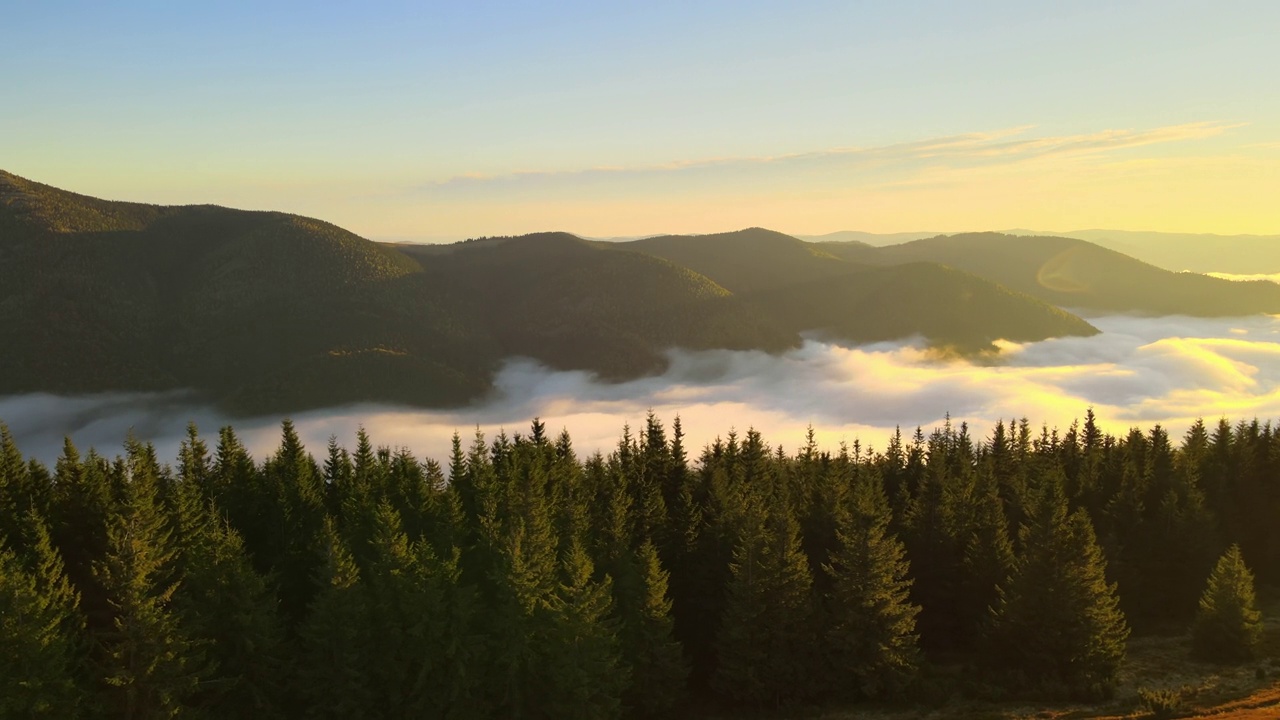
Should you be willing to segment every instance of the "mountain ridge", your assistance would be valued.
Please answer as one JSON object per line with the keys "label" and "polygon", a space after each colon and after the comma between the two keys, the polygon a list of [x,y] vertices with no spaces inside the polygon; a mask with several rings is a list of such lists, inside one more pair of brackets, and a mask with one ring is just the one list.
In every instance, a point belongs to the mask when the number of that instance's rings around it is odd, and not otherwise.
{"label": "mountain ridge", "polygon": [[858,262],[887,264],[927,260],[962,269],[1058,306],[1085,311],[1155,315],[1226,316],[1280,312],[1280,285],[1263,281],[1236,282],[1193,273],[1175,273],[1081,239],[1050,236],[1021,236],[989,232],[938,236],[885,247],[871,248],[858,245],[829,244],[831,252]]}
{"label": "mountain ridge", "polygon": [[437,247],[377,243],[320,220],[279,212],[238,210],[211,205],[165,206],[99,200],[5,174],[0,185],[0,343],[10,350],[0,357],[0,393],[197,390],[234,413],[286,412],[363,401],[429,406],[461,405],[484,395],[505,358],[524,355],[559,370],[585,370],[611,382],[663,371],[669,348],[783,351],[799,345],[801,332],[820,331],[854,343],[922,335],[935,344],[970,351],[990,350],[997,339],[1033,340],[1098,332],[1086,320],[972,274],[927,263],[908,263],[892,268],[849,261],[817,245],[761,228],[700,236],[664,236],[623,243],[601,243],[561,232],[478,239]]}

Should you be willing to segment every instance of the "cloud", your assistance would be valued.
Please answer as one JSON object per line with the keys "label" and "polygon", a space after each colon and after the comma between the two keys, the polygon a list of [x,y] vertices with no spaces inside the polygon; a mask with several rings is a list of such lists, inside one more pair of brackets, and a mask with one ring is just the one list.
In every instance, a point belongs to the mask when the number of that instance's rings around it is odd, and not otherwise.
{"label": "cloud", "polygon": [[[1104,428],[1114,432],[1161,423],[1179,434],[1195,420],[1280,418],[1280,318],[1264,316],[1231,319],[1108,317],[1090,319],[1103,333],[1092,338],[1065,338],[1025,344],[1006,343],[1000,357],[980,362],[938,359],[916,342],[847,347],[810,340],[797,350],[778,356],[742,351],[672,352],[670,369],[661,376],[617,384],[601,383],[586,372],[555,372],[528,360],[513,359],[500,371],[492,395],[467,410],[434,411],[366,405],[299,414],[293,420],[312,453],[322,453],[331,434],[350,447],[357,427],[366,427],[376,444],[410,448],[420,456],[445,460],[455,430],[468,442],[477,427],[486,434],[524,432],[533,417],[541,417],[552,430],[568,429],[580,454],[611,450],[624,425],[641,426],[650,408],[668,424],[678,414],[695,449],[731,430],[759,429],[771,443],[796,448],[811,424],[824,448],[855,440],[881,448],[896,426],[933,428],[947,416],[970,423],[975,435],[986,435],[998,419],[1026,418],[1064,429],[1092,405]],[[173,458],[189,419],[211,440],[227,418],[183,395],[116,395],[71,398],[37,395],[0,398],[0,418],[8,423],[23,451],[51,463],[61,450],[63,434],[70,434],[82,451],[91,445],[108,455],[117,453],[130,427],[140,438],[155,442],[162,457]],[[232,424],[257,458],[273,451],[279,439],[279,418],[238,419]]]}
{"label": "cloud", "polygon": [[1280,273],[1270,274],[1238,274],[1218,272],[1210,272],[1205,273],[1213,277],[1235,281],[1243,281],[1241,282],[1264,280],[1280,284]]}
{"label": "cloud", "polygon": [[430,197],[479,190],[590,186],[601,183],[626,183],[653,179],[669,180],[713,173],[718,177],[763,174],[777,181],[799,174],[810,175],[840,170],[845,181],[851,171],[891,176],[900,171],[942,166],[952,168],[1009,165],[1056,156],[1091,156],[1149,145],[1182,142],[1213,137],[1243,125],[1217,122],[1199,122],[1141,130],[1125,129],[1059,136],[1025,137],[1035,127],[1025,126],[989,132],[968,133],[876,147],[846,147],[780,155],[712,158],[630,166],[608,166],[546,171],[530,170],[496,174],[466,173],[430,182],[416,189]]}

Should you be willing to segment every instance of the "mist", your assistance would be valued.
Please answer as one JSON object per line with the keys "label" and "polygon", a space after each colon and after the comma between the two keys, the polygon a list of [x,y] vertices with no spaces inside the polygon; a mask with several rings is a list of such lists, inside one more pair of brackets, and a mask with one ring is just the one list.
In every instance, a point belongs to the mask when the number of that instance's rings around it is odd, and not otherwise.
{"label": "mist", "polygon": [[[368,404],[301,413],[292,417],[301,437],[313,454],[322,454],[330,436],[351,448],[357,428],[365,427],[376,445],[409,448],[419,457],[445,461],[455,431],[469,444],[477,429],[491,439],[497,432],[525,433],[532,418],[539,416],[553,433],[568,429],[579,455],[613,449],[624,426],[641,428],[650,409],[668,426],[678,415],[693,451],[733,430],[759,429],[770,444],[794,450],[813,426],[819,445],[830,450],[855,440],[880,449],[899,425],[904,434],[940,425],[949,414],[953,423],[968,422],[972,435],[986,437],[997,420],[1026,419],[1064,430],[1092,406],[1104,430],[1118,432],[1159,423],[1179,435],[1197,419],[1280,419],[1280,317],[1222,318],[1105,316],[1089,318],[1103,333],[1089,338],[1065,338],[1025,344],[1003,343],[999,355],[975,359],[940,359],[919,340],[849,347],[813,339],[778,357],[755,351],[671,351],[669,370],[660,376],[614,384],[601,382],[589,373],[553,371],[527,359],[511,359],[498,374],[492,394],[469,407],[455,410],[429,410]],[[25,454],[51,464],[61,452],[64,436],[70,436],[82,453],[90,447],[114,457],[128,433],[155,444],[162,460],[173,460],[189,420],[212,445],[220,426],[231,423],[256,459],[272,453],[279,442],[280,416],[232,419],[182,393],[61,397],[39,394],[0,398],[0,416]]]}

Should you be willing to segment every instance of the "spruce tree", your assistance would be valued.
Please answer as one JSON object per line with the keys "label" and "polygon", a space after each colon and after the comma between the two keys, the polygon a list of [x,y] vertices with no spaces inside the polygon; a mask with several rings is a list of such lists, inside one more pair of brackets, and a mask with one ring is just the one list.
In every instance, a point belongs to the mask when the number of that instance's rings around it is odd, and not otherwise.
{"label": "spruce tree", "polygon": [[111,715],[129,720],[174,717],[182,711],[184,702],[194,694],[204,667],[204,658],[182,630],[171,603],[179,582],[175,565],[177,549],[167,515],[160,508],[158,498],[159,478],[153,452],[131,437],[127,445],[127,460],[120,466],[128,476],[121,479],[125,498],[108,523],[106,556],[94,566],[94,573],[112,611],[111,625],[97,633],[98,671],[103,686],[101,702]]}
{"label": "spruce tree", "polygon": [[486,685],[495,705],[492,712],[494,716],[527,717],[538,705],[545,669],[541,663],[553,622],[550,609],[557,582],[555,539],[542,532],[528,530],[522,518],[516,517],[505,523],[496,520],[487,514],[482,519],[483,546],[491,548],[492,565],[486,582],[488,606],[483,627],[489,641]]}
{"label": "spruce tree", "polygon": [[456,550],[443,558],[437,556],[429,541],[410,542],[402,527],[402,520],[389,503],[383,500],[376,512],[371,562],[365,586],[369,600],[368,646],[372,654],[367,659],[369,681],[386,717],[464,718],[481,716],[478,645],[473,639],[474,595],[459,584]]}
{"label": "spruce tree", "polygon": [[815,628],[810,594],[812,583],[807,558],[803,555],[797,523],[786,504],[774,498],[765,509],[765,498],[758,497],[749,502],[733,554],[724,615],[716,644],[718,662],[712,686],[723,699],[761,708],[781,706],[805,700],[813,687]]}
{"label": "spruce tree", "polygon": [[616,625],[610,621],[612,582],[607,574],[601,581],[593,579],[593,565],[585,549],[575,541],[561,561],[561,579],[546,609],[545,621],[539,629],[540,681],[534,686],[530,714],[537,717],[591,720],[618,717],[622,711],[621,695],[628,682],[628,671],[621,661]]}
{"label": "spruce tree", "polygon": [[48,516],[52,484],[43,466],[33,460],[29,463],[25,461],[5,424],[0,421],[0,543],[6,543],[16,553],[21,554],[31,549],[31,539],[22,536],[18,531],[24,517],[33,512],[43,517]]}
{"label": "spruce tree", "polygon": [[636,596],[628,599],[622,620],[623,659],[630,668],[630,682],[624,695],[624,703],[630,715],[637,717],[665,717],[684,699],[689,671],[681,646],[673,637],[672,601],[667,597],[668,575],[662,568],[654,544],[646,541],[638,551],[639,579]]}
{"label": "spruce tree", "polygon": [[61,561],[41,523],[36,520],[31,568],[0,541],[0,698],[0,718],[74,718],[83,715],[86,698],[81,680],[83,618],[78,609],[78,596],[64,574]]}
{"label": "spruce tree", "polygon": [[218,717],[277,717],[283,684],[283,631],[275,597],[266,580],[253,569],[240,536],[213,509],[193,475],[184,469],[180,480],[174,526],[180,539],[178,559],[183,578],[174,595],[173,605],[191,639],[203,645],[210,663],[194,702]]}
{"label": "spruce tree", "polygon": [[63,452],[56,465],[53,500],[48,519],[50,534],[65,563],[67,576],[81,594],[81,606],[91,629],[103,629],[111,623],[112,613],[93,569],[94,564],[103,558],[107,550],[107,523],[115,508],[107,463],[92,451],[82,460],[71,439],[65,439]]}
{"label": "spruce tree", "polygon": [[1199,603],[1199,609],[1192,628],[1193,652],[1196,657],[1215,662],[1234,662],[1246,660],[1253,656],[1261,634],[1261,616],[1255,605],[1254,580],[1237,545],[1232,545],[1217,562],[1209,577]]}
{"label": "spruce tree", "polygon": [[331,522],[326,522],[321,533],[327,558],[320,577],[322,585],[299,632],[301,643],[301,659],[296,676],[295,692],[304,702],[312,717],[356,720],[379,716],[377,709],[380,700],[372,679],[370,638],[373,632],[369,599],[354,559]]}
{"label": "spruce tree", "polygon": [[1048,483],[1040,489],[1039,500],[1021,533],[1022,549],[1010,578],[1002,588],[988,637],[989,643],[985,658],[1013,689],[1045,695],[1087,698],[1105,697],[1113,691],[1124,655],[1129,629],[1119,608],[1114,584],[1107,584],[1105,562],[1088,517],[1082,509],[1070,514],[1061,483]]}
{"label": "spruce tree", "polygon": [[265,543],[261,550],[270,560],[267,566],[274,577],[278,578],[281,607],[287,622],[292,626],[300,622],[319,589],[316,582],[326,562],[324,527],[326,520],[324,479],[318,466],[304,447],[291,421],[282,421],[282,440],[277,452],[264,465],[260,474],[266,485],[259,493],[269,493],[262,504],[263,517],[256,518],[254,522],[263,526]]}
{"label": "spruce tree", "polygon": [[833,687],[851,689],[856,696],[873,698],[898,693],[913,679],[919,664],[915,620],[920,608],[909,601],[909,567],[903,546],[889,531],[890,509],[879,480],[864,479],[855,486],[849,508],[840,515],[837,531],[837,546],[822,569],[831,577],[828,607],[826,640]]}

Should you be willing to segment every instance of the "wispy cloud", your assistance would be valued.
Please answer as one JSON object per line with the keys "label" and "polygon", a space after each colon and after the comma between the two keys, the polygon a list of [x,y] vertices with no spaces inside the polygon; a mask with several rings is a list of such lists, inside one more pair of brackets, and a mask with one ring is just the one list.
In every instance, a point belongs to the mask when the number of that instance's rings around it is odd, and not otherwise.
{"label": "wispy cloud", "polygon": [[1013,164],[1057,156],[1094,156],[1144,146],[1183,142],[1213,137],[1244,125],[1240,123],[1199,122],[1141,130],[1125,129],[1070,135],[1029,137],[1035,126],[1023,126],[994,131],[960,134],[876,147],[844,147],[780,155],[707,158],[628,166],[600,166],[563,170],[528,170],[497,174],[462,174],[426,183],[417,188],[423,193],[434,193],[481,188],[560,185],[654,178],[668,179],[711,172],[727,175],[765,173],[775,177],[828,170],[876,170],[892,176],[894,170],[930,167],[966,167]]}

